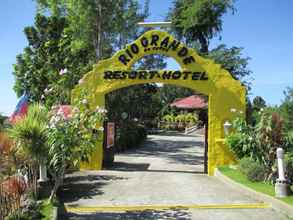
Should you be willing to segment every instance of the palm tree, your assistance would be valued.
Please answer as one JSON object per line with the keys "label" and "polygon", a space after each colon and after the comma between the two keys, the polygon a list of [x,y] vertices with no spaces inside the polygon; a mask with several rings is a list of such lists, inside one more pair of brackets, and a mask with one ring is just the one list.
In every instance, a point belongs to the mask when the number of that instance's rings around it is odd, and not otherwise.
{"label": "palm tree", "polygon": [[44,107],[39,104],[32,104],[29,108],[26,117],[20,120],[11,128],[8,131],[11,137],[14,139],[17,153],[24,155],[30,165],[31,164],[34,169],[37,169],[37,166],[40,165],[40,170],[44,171],[44,166],[43,166],[46,162],[48,154],[47,133],[47,127],[46,129],[48,118],[48,112]]}

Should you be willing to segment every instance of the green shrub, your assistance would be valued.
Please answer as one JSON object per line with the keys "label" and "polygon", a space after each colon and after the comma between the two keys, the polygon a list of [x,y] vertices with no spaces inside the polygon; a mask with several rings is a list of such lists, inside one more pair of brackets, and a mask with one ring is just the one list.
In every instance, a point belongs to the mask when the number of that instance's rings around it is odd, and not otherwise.
{"label": "green shrub", "polygon": [[286,154],[285,153],[285,158],[286,172],[286,176],[290,182],[291,183],[293,183],[293,152],[291,152]]}
{"label": "green shrub", "polygon": [[117,151],[122,151],[127,149],[128,148],[135,148],[145,140],[147,136],[147,132],[144,126],[131,121],[127,122],[129,123],[126,123],[119,128],[120,132],[119,138],[116,141],[116,147]]}
{"label": "green shrub", "polygon": [[291,131],[287,132],[284,136],[284,149],[287,151],[293,151],[293,131]]}
{"label": "green shrub", "polygon": [[250,169],[252,161],[253,162],[249,157],[245,157],[243,158],[239,161],[238,168],[240,172],[247,176],[248,172],[249,168]]}
{"label": "green shrub", "polygon": [[173,115],[173,114],[170,114],[163,116],[163,119],[162,117],[163,121],[169,122],[172,123],[170,122],[175,122],[176,120],[176,116]]}
{"label": "green shrub", "polygon": [[17,211],[9,215],[6,219],[7,220],[32,220],[32,218],[31,218],[25,214],[24,214],[19,211]]}
{"label": "green shrub", "polygon": [[255,182],[263,181],[265,178],[265,170],[264,166],[257,162],[252,160],[252,159],[245,157],[240,160],[238,168],[239,168],[239,171],[246,175],[249,180]]}
{"label": "green shrub", "polygon": [[248,171],[247,178],[251,181],[255,182],[264,181],[266,172],[264,166],[259,163],[253,163],[251,166],[250,170]]}
{"label": "green shrub", "polygon": [[186,124],[189,124],[187,125],[192,126],[198,123],[198,115],[194,113],[195,114],[189,113],[188,113],[183,116],[185,116],[185,120],[184,118]]}

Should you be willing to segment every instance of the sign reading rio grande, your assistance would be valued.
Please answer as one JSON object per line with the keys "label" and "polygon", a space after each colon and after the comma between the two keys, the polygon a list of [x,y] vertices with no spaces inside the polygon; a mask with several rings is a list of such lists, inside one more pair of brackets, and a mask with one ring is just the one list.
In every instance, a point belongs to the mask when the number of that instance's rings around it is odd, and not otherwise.
{"label": "sign reading rio grande", "polygon": [[135,55],[142,51],[139,50],[144,50],[144,52],[153,51],[160,53],[160,51],[167,52],[170,50],[177,52],[177,56],[181,58],[183,63],[187,65],[191,63],[195,63],[195,59],[193,56],[189,55],[189,49],[180,42],[174,39],[170,40],[170,36],[165,36],[161,38],[160,35],[156,34],[152,34],[151,36],[144,36],[139,40],[139,44],[135,42],[131,44],[129,48],[126,49],[124,54],[121,54],[118,58],[118,59],[122,64],[127,65],[133,59]]}

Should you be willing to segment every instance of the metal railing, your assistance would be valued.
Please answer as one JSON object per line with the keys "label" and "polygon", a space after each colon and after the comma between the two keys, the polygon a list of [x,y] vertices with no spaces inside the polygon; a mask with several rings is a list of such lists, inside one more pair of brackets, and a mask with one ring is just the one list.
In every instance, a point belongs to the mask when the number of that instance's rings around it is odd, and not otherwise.
{"label": "metal railing", "polygon": [[185,134],[189,134],[197,130],[199,127],[198,125],[194,125],[196,126],[186,127],[185,128]]}

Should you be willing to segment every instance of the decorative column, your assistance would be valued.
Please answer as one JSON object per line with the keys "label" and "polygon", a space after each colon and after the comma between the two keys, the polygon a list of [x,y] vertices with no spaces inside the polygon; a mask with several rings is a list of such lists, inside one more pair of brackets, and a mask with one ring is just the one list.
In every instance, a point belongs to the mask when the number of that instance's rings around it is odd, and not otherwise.
{"label": "decorative column", "polygon": [[281,198],[288,196],[291,192],[289,183],[288,182],[285,177],[284,157],[284,150],[281,148],[277,148],[277,155],[278,173],[278,178],[275,185],[275,196]]}

